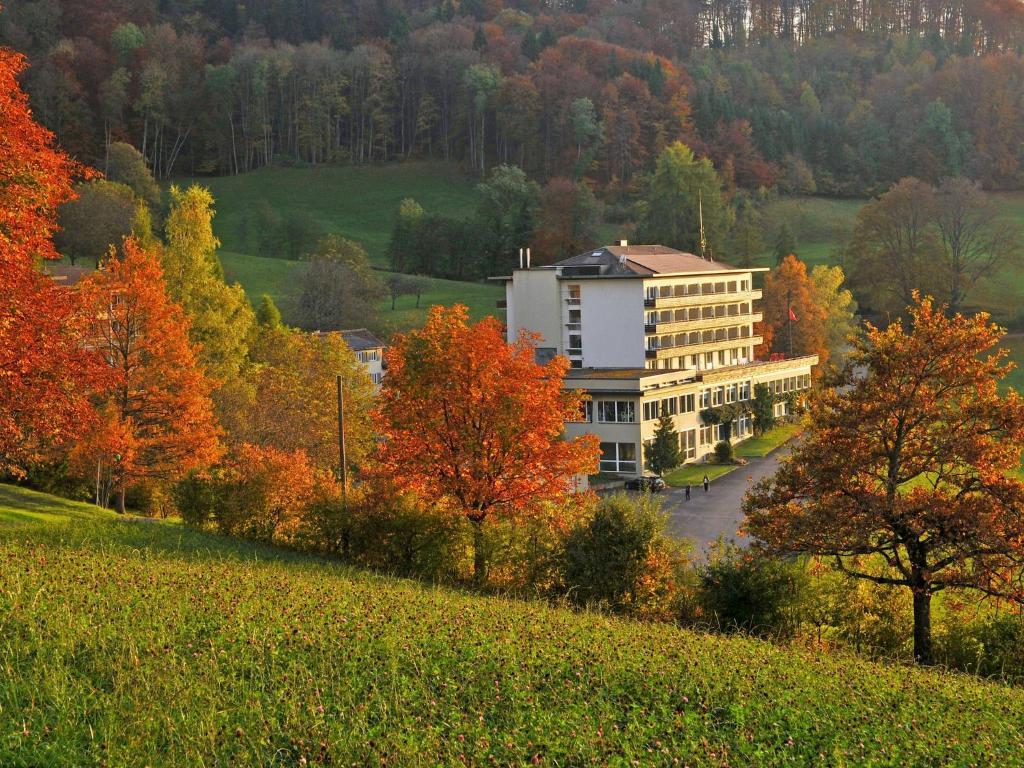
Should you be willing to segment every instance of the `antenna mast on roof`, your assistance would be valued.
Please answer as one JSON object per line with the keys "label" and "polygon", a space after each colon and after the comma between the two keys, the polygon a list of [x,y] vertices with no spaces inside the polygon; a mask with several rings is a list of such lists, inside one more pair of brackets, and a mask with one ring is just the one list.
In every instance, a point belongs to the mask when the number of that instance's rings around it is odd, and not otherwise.
{"label": "antenna mast on roof", "polygon": [[702,190],[698,189],[699,215],[699,226],[700,230],[699,235],[699,240],[700,254],[702,258],[707,258],[706,251],[706,241],[703,218],[702,205]]}

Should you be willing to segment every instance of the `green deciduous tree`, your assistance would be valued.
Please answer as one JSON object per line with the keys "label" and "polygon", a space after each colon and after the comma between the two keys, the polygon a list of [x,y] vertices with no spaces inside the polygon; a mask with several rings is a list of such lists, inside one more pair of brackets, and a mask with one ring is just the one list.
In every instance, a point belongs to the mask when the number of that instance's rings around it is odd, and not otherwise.
{"label": "green deciduous tree", "polygon": [[60,229],[55,238],[56,247],[74,264],[78,259],[91,259],[97,267],[112,246],[119,247],[124,237],[132,234],[136,215],[136,199],[132,190],[125,185],[103,180],[96,180],[77,185],[75,189],[78,197],[61,206],[58,215]]}
{"label": "green deciduous tree", "polygon": [[[691,149],[679,141],[664,150],[658,158],[656,169],[648,181],[640,204],[637,237],[645,243],[659,244],[698,254],[705,253],[709,258],[725,254],[725,240],[732,222],[732,211],[724,202],[720,180],[709,159],[696,160]],[[706,245],[701,248],[701,211]]]}
{"label": "green deciduous tree", "polygon": [[165,225],[166,244],[161,258],[169,295],[184,308],[191,321],[190,338],[199,345],[200,361],[209,376],[222,386],[236,380],[247,354],[247,340],[254,323],[253,311],[240,284],[226,285],[216,251],[220,243],[213,233],[212,224],[214,200],[208,189],[194,185],[184,190],[171,186],[171,209]]}

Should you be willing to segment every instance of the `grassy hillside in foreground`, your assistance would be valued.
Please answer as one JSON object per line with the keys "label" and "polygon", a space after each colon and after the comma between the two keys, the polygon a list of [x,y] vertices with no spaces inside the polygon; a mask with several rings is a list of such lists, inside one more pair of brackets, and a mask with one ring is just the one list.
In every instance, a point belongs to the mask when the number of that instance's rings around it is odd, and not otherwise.
{"label": "grassy hillside in foreground", "polygon": [[714,636],[550,608],[541,604],[482,597],[362,573],[328,562],[196,533],[165,523],[116,519],[107,512],[0,485],[0,764],[6,766],[85,764],[126,765],[503,765],[532,763],[544,765],[1013,765],[1022,762],[1024,692],[956,675],[880,665],[853,658],[782,649],[765,642]]}

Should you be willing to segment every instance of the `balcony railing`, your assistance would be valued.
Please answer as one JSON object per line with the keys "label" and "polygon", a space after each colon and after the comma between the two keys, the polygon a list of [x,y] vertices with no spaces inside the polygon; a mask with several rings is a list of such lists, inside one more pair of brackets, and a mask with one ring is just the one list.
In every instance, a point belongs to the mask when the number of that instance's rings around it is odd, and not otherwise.
{"label": "balcony railing", "polygon": [[566,328],[571,331],[577,331],[581,329],[581,323],[577,322],[566,322]]}
{"label": "balcony railing", "polygon": [[644,325],[645,334],[652,334],[657,332],[657,324],[649,323]]}
{"label": "balcony railing", "polygon": [[582,356],[582,348],[575,348],[569,347],[566,351],[568,356]]}
{"label": "balcony railing", "polygon": [[566,304],[575,305],[580,305],[581,301],[580,297],[574,297],[570,296],[565,298]]}

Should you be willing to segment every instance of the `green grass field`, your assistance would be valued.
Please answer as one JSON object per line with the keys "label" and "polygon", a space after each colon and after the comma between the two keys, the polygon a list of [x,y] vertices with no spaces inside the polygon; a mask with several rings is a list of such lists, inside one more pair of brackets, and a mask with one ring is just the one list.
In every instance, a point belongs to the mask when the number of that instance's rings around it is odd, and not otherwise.
{"label": "green grass field", "polygon": [[[784,649],[763,641],[716,636],[431,587],[355,571],[330,562],[194,532],[159,522],[126,520],[6,485],[0,488],[0,765],[296,766],[307,765],[433,766],[438,765],[677,765],[706,766],[1019,765],[1024,692],[958,675],[877,664],[850,656]],[[23,519],[22,511],[48,515]]]}
{"label": "green grass field", "polygon": [[237,253],[255,253],[254,236],[245,229],[253,226],[252,217],[260,201],[266,201],[278,213],[299,209],[310,215],[325,232],[340,234],[364,245],[373,264],[385,266],[387,248],[400,202],[405,198],[413,198],[429,212],[460,217],[468,216],[474,211],[478,200],[473,179],[459,171],[455,164],[420,161],[371,166],[328,165],[298,168],[275,167],[235,176],[177,180],[180,185],[195,182],[209,188],[215,197],[217,212],[214,228],[224,250]]}
{"label": "green grass field", "polygon": [[764,457],[796,436],[801,426],[797,423],[787,423],[778,425],[759,436],[752,437],[737,445],[735,451],[736,456],[749,458],[754,457]]}
{"label": "green grass field", "polygon": [[[387,266],[386,251],[400,202],[407,197],[414,198],[429,212],[461,217],[472,215],[478,201],[474,180],[459,171],[456,165],[439,162],[408,162],[369,167],[325,166],[310,168],[269,168],[238,176],[177,180],[181,184],[195,182],[210,188],[216,200],[215,232],[223,244],[219,255],[229,281],[239,281],[254,304],[264,292],[272,296],[288,321],[290,305],[297,299],[299,262],[255,255],[253,211],[264,200],[280,215],[299,209],[311,216],[325,232],[341,234],[362,244],[375,266]],[[431,279],[417,309],[415,297],[402,297],[392,312],[390,299],[381,302],[380,322],[385,332],[401,331],[421,325],[431,305],[461,303],[467,305],[474,320],[489,315],[503,316],[495,302],[505,294],[499,285]]]}
{"label": "green grass field", "polygon": [[[504,298],[504,290],[501,285],[490,283],[469,283],[424,277],[427,286],[416,308],[416,296],[401,296],[396,302],[395,310],[391,310],[391,299],[381,299],[379,319],[387,332],[402,331],[421,325],[430,306],[460,303],[468,307],[472,319],[478,320],[488,315],[503,317],[504,311],[496,308],[497,299]],[[303,262],[255,256],[220,250],[219,255],[227,280],[241,284],[252,302],[256,302],[263,293],[268,293],[282,310],[287,321],[290,308],[298,298],[300,289],[299,280]],[[389,273],[380,272],[380,276],[383,280]]]}

